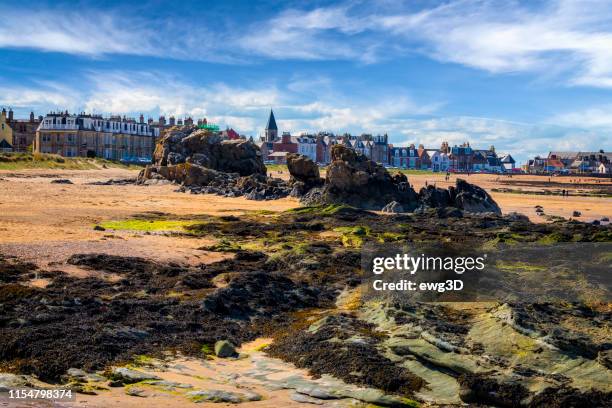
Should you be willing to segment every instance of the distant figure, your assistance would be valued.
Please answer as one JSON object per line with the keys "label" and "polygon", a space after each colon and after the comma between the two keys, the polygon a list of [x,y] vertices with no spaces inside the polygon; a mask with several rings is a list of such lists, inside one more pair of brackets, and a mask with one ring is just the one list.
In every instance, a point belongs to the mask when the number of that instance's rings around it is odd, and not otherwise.
{"label": "distant figure", "polygon": [[425,187],[429,186],[428,185],[428,181],[426,179],[425,183]]}
{"label": "distant figure", "polygon": [[566,195],[566,191],[564,188],[562,191],[562,196],[565,196]]}

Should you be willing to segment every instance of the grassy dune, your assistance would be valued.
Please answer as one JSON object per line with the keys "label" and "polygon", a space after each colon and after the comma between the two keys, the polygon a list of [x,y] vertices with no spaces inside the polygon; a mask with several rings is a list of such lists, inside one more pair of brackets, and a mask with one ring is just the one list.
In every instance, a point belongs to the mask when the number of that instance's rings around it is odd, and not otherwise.
{"label": "grassy dune", "polygon": [[2,153],[0,156],[0,170],[44,169],[90,170],[93,169],[98,169],[104,166],[109,167],[126,168],[138,168],[138,166],[131,165],[127,165],[114,161],[98,158],[86,158],[82,157],[68,158],[53,154],[42,154],[36,153],[32,154],[24,153]]}

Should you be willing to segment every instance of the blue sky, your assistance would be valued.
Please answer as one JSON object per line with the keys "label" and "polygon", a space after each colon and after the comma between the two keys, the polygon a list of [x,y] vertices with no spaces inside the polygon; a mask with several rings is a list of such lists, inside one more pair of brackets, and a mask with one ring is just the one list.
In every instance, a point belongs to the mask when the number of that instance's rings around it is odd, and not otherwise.
{"label": "blue sky", "polygon": [[435,148],[445,139],[452,144],[467,140],[477,146],[495,145],[499,152],[510,152],[520,160],[552,150],[612,149],[612,2],[606,1],[407,1],[261,1],[139,2],[25,2],[0,1],[0,105],[13,107],[19,117],[55,109],[133,115],[205,117],[223,126],[231,126],[242,133],[256,136],[262,133],[270,107],[274,108],[280,129],[293,132],[316,131],[388,133],[394,144],[422,143]]}

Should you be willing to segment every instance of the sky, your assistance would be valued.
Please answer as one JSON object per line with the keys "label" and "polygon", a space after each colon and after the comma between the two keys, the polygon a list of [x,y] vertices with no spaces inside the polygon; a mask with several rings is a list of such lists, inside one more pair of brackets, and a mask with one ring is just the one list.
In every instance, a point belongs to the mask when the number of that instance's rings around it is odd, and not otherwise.
{"label": "sky", "polygon": [[32,109],[37,115],[53,110],[109,114],[206,118],[210,121],[255,137],[263,133],[269,111],[273,107],[280,130],[296,134],[323,130],[338,133],[387,133],[393,145],[421,144],[433,149],[446,140],[452,145],[467,141],[478,149],[494,145],[498,152],[511,153],[519,162],[551,150],[612,150],[612,2],[604,0],[496,1],[274,1],[94,1],[0,1],[0,106],[12,107],[18,117],[27,117]]}

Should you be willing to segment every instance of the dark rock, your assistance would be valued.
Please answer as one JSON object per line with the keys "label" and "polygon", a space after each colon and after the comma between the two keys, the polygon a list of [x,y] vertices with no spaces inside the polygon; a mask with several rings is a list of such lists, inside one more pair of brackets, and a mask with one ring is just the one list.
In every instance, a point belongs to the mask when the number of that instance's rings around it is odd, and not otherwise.
{"label": "dark rock", "polygon": [[581,216],[581,212],[579,211],[573,211],[572,216],[575,217],[579,217]]}
{"label": "dark rock", "polygon": [[290,181],[290,185],[299,182],[303,184],[300,188],[303,194],[312,188],[323,185],[323,181],[320,176],[318,166],[311,159],[306,156],[293,153],[289,153],[286,158],[288,170],[291,176]]}
{"label": "dark rock", "polygon": [[50,182],[53,184],[73,184],[73,182],[71,180],[67,179],[55,179]]}
{"label": "dark rock", "polygon": [[244,196],[249,199],[261,200],[274,199],[285,197],[291,192],[290,186],[282,180],[266,178],[266,170],[258,147],[250,141],[242,140],[221,140],[219,134],[191,126],[185,127],[174,127],[167,130],[157,145],[153,157],[153,164],[142,170],[137,179],[137,184],[158,184],[164,182],[174,182],[183,186],[185,191],[195,194],[204,193],[232,197]]}
{"label": "dark rock", "polygon": [[494,378],[490,378],[483,374],[463,374],[458,379],[460,386],[460,397],[464,402],[484,404],[503,407],[518,407],[523,405],[520,401],[529,395],[528,390],[522,385],[517,382],[506,382],[500,383]]}
{"label": "dark rock", "polygon": [[97,225],[92,228],[96,231],[106,231],[106,228],[103,227],[99,225]]}
{"label": "dark rock", "polygon": [[378,210],[392,201],[397,201],[407,210],[411,210],[417,207],[417,196],[413,189],[406,183],[402,182],[397,183],[382,165],[378,164],[359,153],[342,145],[334,145],[331,152],[332,162],[328,167],[324,186],[320,189],[312,189],[302,198],[302,202],[308,205],[319,204],[347,204],[357,207]]}
{"label": "dark rock", "polygon": [[419,197],[422,205],[428,207],[436,208],[439,207],[444,207],[454,204],[451,201],[451,196],[449,190],[438,188],[430,184],[429,186],[422,188],[419,193]]}
{"label": "dark rock", "polygon": [[[451,198],[457,208],[470,212],[491,212],[501,216],[501,210],[497,204],[485,190],[475,185],[469,183],[461,179],[457,179],[454,191],[450,189],[449,190]],[[453,199],[453,194],[456,197]]]}
{"label": "dark rock", "polygon": [[220,340],[215,343],[214,347],[214,351],[216,356],[221,358],[236,357],[238,354],[234,345],[230,342],[226,340]]}

